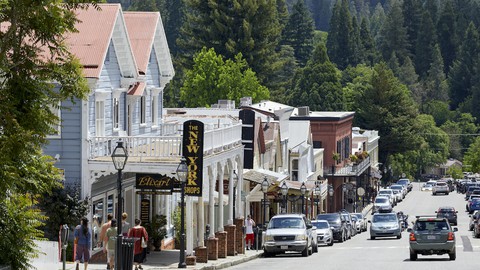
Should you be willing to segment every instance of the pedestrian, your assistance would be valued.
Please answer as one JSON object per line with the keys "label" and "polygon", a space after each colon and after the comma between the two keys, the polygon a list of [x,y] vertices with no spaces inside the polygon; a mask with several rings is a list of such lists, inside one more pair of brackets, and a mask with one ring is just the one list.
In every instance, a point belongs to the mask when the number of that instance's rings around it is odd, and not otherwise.
{"label": "pedestrian", "polygon": [[131,228],[128,234],[129,237],[133,237],[137,239],[135,239],[134,250],[134,258],[135,270],[143,269],[141,265],[144,261],[145,258],[144,247],[142,247],[142,242],[147,243],[148,241],[148,235],[145,229],[141,224],[141,220],[137,218],[136,220],[135,218],[135,227]]}
{"label": "pedestrian", "polygon": [[106,234],[105,239],[103,239],[104,243],[104,250],[107,254],[107,263],[109,263],[110,269],[114,269],[115,259],[116,237],[117,239],[117,223],[116,219],[112,219],[110,228],[108,228]]}
{"label": "pedestrian", "polygon": [[245,226],[246,240],[247,250],[250,250],[250,248],[253,248],[254,234],[253,228],[255,225],[255,223],[253,219],[252,220],[250,215],[247,215],[247,219],[245,221]]}
{"label": "pedestrian", "polygon": [[125,237],[129,236],[128,235],[128,233],[131,227],[130,223],[127,222],[128,214],[124,212],[122,215],[122,235]]}
{"label": "pedestrian", "polygon": [[[98,247],[102,247],[101,246],[103,243],[106,233],[106,232],[111,225],[111,221],[113,218],[113,216],[110,212],[107,216],[107,222],[102,225],[100,235],[100,240],[98,243]],[[107,268],[105,269],[109,270],[110,268],[110,267],[107,260]]]}
{"label": "pedestrian", "polygon": [[90,256],[90,252],[89,250],[91,242],[91,231],[88,224],[88,220],[85,216],[81,221],[81,224],[76,226],[74,233],[74,243],[77,245],[76,250],[75,258],[76,266],[76,270],[79,270],[79,265],[81,261],[83,261],[85,270],[87,269]]}
{"label": "pedestrian", "polygon": [[98,241],[102,241],[101,239],[99,240],[98,238],[100,230],[100,227],[98,219],[99,219],[98,215],[95,214],[93,217],[92,228],[92,236],[93,240],[92,245],[92,250],[98,245]]}

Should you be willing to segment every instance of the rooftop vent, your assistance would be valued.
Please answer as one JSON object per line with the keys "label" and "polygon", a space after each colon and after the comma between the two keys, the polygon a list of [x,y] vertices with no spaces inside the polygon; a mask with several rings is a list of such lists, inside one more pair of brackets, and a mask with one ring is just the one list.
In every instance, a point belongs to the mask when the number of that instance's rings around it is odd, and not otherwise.
{"label": "rooftop vent", "polygon": [[309,108],[308,106],[304,106],[302,107],[298,107],[298,116],[309,116],[310,114]]}

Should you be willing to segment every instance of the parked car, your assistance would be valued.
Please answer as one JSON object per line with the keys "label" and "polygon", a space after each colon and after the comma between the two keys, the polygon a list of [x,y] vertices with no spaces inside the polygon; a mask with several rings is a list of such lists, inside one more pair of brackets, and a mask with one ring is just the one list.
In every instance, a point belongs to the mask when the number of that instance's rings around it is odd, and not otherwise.
{"label": "parked car", "polygon": [[449,255],[450,260],[456,260],[456,241],[454,232],[458,231],[457,227],[452,228],[447,219],[443,218],[422,217],[418,215],[413,227],[408,229],[409,234],[410,256],[410,260],[413,261],[417,260],[418,254],[425,255],[431,255],[435,254],[440,255],[445,254]]}
{"label": "parked car", "polygon": [[397,205],[396,196],[394,195],[393,190],[389,189],[381,189],[380,191],[379,189],[377,196],[386,196],[390,198],[390,200],[392,207],[396,205]]}
{"label": "parked car", "polygon": [[353,215],[357,216],[358,220],[359,224],[360,222],[361,231],[363,232],[367,231],[367,218],[361,213],[353,213]]}
{"label": "parked car", "polygon": [[391,185],[389,188],[393,190],[398,190],[402,195],[402,201],[405,198],[408,192],[406,187],[400,184],[393,184],[395,185]]}
{"label": "parked car", "polygon": [[343,241],[347,240],[348,234],[348,230],[346,224],[346,220],[344,220],[340,213],[336,212],[337,213],[331,213],[321,214],[317,215],[317,220],[327,220],[332,228],[334,240],[336,240],[340,242],[345,242]]}
{"label": "parked car", "polygon": [[372,215],[378,212],[391,212],[392,210],[392,206],[388,197],[384,196],[377,196],[374,201],[374,203],[372,209]]}
{"label": "parked car", "polygon": [[469,214],[472,214],[474,211],[479,210],[480,210],[480,198],[475,197],[469,202],[468,202],[467,206],[467,210]]}
{"label": "parked car", "polygon": [[458,211],[456,211],[454,207],[446,206],[442,207],[438,207],[440,208],[436,211],[435,211],[437,218],[446,218],[449,222],[451,224],[455,226],[457,225],[457,215]]}
{"label": "parked car", "polygon": [[475,190],[480,190],[480,187],[477,186],[475,182],[474,185],[469,185],[467,189],[466,188],[465,196],[465,200],[468,200],[470,196],[474,193]]}
{"label": "parked car", "polygon": [[332,246],[334,243],[333,232],[333,228],[329,223],[327,220],[312,220],[312,225],[316,227],[317,235],[317,245],[326,244],[324,245]]}
{"label": "parked car", "polygon": [[432,195],[436,195],[440,193],[442,193],[448,195],[450,191],[449,187],[447,183],[442,181],[438,181],[436,185],[433,186],[432,191]]}
{"label": "parked car", "polygon": [[469,230],[472,231],[473,231],[474,227],[478,221],[480,217],[480,210],[476,210],[478,211],[474,211],[473,214],[469,215],[470,219],[469,224]]}
{"label": "parked car", "polygon": [[405,178],[404,178],[397,180],[397,184],[400,184],[406,187],[408,192],[410,192],[412,190],[413,186],[409,179]]}
{"label": "parked car", "polygon": [[424,191],[432,191],[433,187],[433,185],[428,183],[426,183],[422,185],[421,190]]}
{"label": "parked car", "polygon": [[264,254],[266,257],[288,251],[301,252],[302,256],[306,257],[314,252],[313,244],[317,241],[312,238],[317,236],[312,232],[313,224],[302,214],[279,214],[274,216],[273,216],[268,224],[265,234],[264,245],[263,244]]}
{"label": "parked car", "polygon": [[399,190],[393,189],[393,191],[395,198],[397,202],[403,201],[403,195],[401,191]]}
{"label": "parked car", "polygon": [[397,217],[397,214],[393,212],[389,213],[375,213],[372,217],[371,221],[368,222],[371,223],[370,230],[370,239],[373,240],[379,237],[388,237],[395,236],[398,240],[402,237],[401,233],[402,231],[401,227],[400,222]]}

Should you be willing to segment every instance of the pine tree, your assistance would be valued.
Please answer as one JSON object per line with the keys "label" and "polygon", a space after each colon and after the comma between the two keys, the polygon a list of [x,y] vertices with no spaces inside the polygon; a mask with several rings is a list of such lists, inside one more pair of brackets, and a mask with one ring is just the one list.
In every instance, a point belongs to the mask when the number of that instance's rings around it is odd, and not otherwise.
{"label": "pine tree", "polygon": [[129,7],[129,11],[158,11],[155,0],[133,0],[131,6]]}
{"label": "pine tree", "polygon": [[177,40],[180,34],[180,29],[185,19],[184,6],[183,1],[173,0],[157,0],[157,8],[160,10],[166,36],[170,51],[173,56],[177,55],[178,51]]}
{"label": "pine tree", "polygon": [[438,39],[442,56],[444,61],[444,72],[448,75],[451,67],[456,56],[457,41],[456,30],[455,17],[453,7],[451,0],[447,0],[440,15],[437,25],[437,31]]}
{"label": "pine tree", "polygon": [[381,4],[377,4],[373,13],[370,19],[370,28],[371,34],[374,39],[375,43],[378,44],[381,37],[380,32],[381,34],[381,29],[383,26],[386,20],[386,15],[383,7]]}
{"label": "pine tree", "polygon": [[283,37],[282,44],[291,46],[294,50],[296,59],[301,67],[305,66],[312,53],[313,47],[314,27],[314,23],[310,13],[307,8],[303,0],[298,0],[294,6],[287,23],[283,31]]}
{"label": "pine tree", "polygon": [[404,20],[401,8],[399,2],[394,2],[388,14],[385,22],[381,30],[380,38],[379,43],[380,50],[384,59],[389,59],[393,52],[395,52],[401,64],[408,57],[410,57],[409,45],[408,40],[407,31],[403,24]]}
{"label": "pine tree", "polygon": [[472,85],[472,76],[478,71],[474,70],[475,62],[479,57],[480,50],[479,35],[473,23],[471,22],[463,39],[463,42],[456,60],[455,60],[451,71],[449,75],[450,93],[451,106],[453,110],[457,109],[460,105],[463,102],[470,96]]}
{"label": "pine tree", "polygon": [[444,102],[448,102],[448,86],[445,73],[443,71],[443,60],[441,56],[439,45],[438,44],[434,47],[432,57],[433,57],[432,62],[428,71],[427,76],[423,82],[424,88],[426,89],[427,97],[431,100],[436,100]]}
{"label": "pine tree", "polygon": [[422,17],[422,10],[421,1],[415,0],[403,0],[403,4],[402,9],[404,21],[403,26],[405,27],[407,35],[409,50],[411,55],[415,54],[417,38],[417,34],[420,28]]}
{"label": "pine tree", "polygon": [[428,70],[429,69],[433,59],[433,54],[434,48],[436,44],[436,34],[434,25],[429,12],[425,10],[422,15],[422,18],[418,34],[416,43],[415,58],[415,68],[421,79],[425,77]]}
{"label": "pine tree", "polygon": [[418,81],[418,75],[415,71],[415,67],[414,67],[413,63],[408,56],[404,61],[404,63],[399,67],[398,74],[398,78],[400,82],[406,85],[410,92],[412,97],[419,105],[423,104],[425,98],[425,94]]}
{"label": "pine tree", "polygon": [[436,25],[438,20],[439,14],[439,1],[437,0],[426,0],[424,10],[428,11],[429,12],[431,17],[434,24],[435,25]]}
{"label": "pine tree", "polygon": [[332,14],[330,8],[332,1],[333,0],[314,0],[316,1],[311,1],[312,9],[312,13],[316,28],[317,29],[321,31],[329,31],[329,23]]}
{"label": "pine tree", "polygon": [[328,58],[325,46],[320,43],[314,50],[312,57],[307,63],[307,64],[299,73],[294,83],[295,85],[289,104],[293,106],[309,106],[311,110],[324,111],[340,111],[344,110],[344,97],[337,70]]}
{"label": "pine tree", "polygon": [[375,47],[375,43],[373,38],[369,31],[366,18],[362,18],[360,29],[360,39],[362,59],[362,63],[364,63],[370,66],[373,66],[377,59],[377,51]]}
{"label": "pine tree", "polygon": [[347,0],[341,0],[336,3],[334,9],[330,23],[330,33],[327,39],[327,46],[328,54],[332,62],[336,64],[339,69],[343,70],[349,65],[354,64],[354,58],[353,30],[352,21],[349,9],[349,5]]}
{"label": "pine tree", "polygon": [[298,69],[298,65],[294,55],[294,51],[292,47],[287,45],[285,45],[280,48],[279,57],[280,61],[276,62],[281,68],[274,68],[276,71],[273,76],[270,91],[271,100],[285,104],[289,102],[291,93],[293,88],[292,82],[295,75]]}

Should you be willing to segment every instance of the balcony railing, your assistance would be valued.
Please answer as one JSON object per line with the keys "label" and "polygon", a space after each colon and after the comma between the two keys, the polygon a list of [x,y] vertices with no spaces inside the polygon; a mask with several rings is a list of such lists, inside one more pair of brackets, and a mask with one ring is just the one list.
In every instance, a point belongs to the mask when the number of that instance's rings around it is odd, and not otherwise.
{"label": "balcony railing", "polygon": [[362,161],[360,163],[347,165],[339,168],[330,166],[324,168],[324,172],[326,176],[357,176],[361,175],[364,171],[370,167],[370,157],[367,157]]}
{"label": "balcony railing", "polygon": [[[121,136],[91,137],[89,140],[89,156],[91,160],[103,157],[107,157],[111,156],[117,141],[122,140],[128,152],[129,157],[148,158],[156,159],[161,158],[179,158],[182,154],[182,136],[177,132],[180,135],[164,136]],[[241,122],[233,125],[207,130],[204,134],[204,155],[208,155],[226,150],[241,144],[241,137],[242,127]],[[174,133],[172,130],[168,133]]]}

